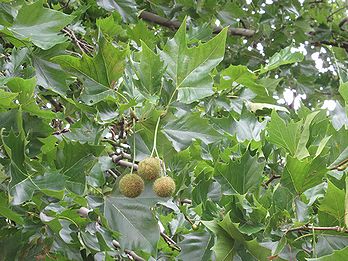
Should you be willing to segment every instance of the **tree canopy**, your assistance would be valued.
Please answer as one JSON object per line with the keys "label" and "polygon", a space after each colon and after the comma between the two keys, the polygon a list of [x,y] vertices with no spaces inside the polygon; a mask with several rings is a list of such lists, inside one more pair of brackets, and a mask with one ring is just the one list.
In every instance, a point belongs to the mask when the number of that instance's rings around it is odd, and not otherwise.
{"label": "tree canopy", "polygon": [[180,260],[185,261],[266,260],[345,260],[348,253],[348,21],[347,2],[338,0],[199,0],[147,0],[50,0],[44,1],[0,0],[0,260]]}

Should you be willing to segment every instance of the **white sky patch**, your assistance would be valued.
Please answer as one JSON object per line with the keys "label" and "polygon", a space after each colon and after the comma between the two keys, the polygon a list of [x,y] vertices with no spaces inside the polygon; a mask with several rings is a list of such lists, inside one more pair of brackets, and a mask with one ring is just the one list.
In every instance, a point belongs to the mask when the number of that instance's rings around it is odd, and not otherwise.
{"label": "white sky patch", "polygon": [[243,44],[245,44],[249,41],[245,39],[244,39],[243,42]]}
{"label": "white sky patch", "polygon": [[319,59],[319,54],[321,53],[317,52],[313,52],[315,53],[312,53],[311,57],[314,61],[315,60]]}
{"label": "white sky patch", "polygon": [[269,5],[273,4],[273,0],[267,0],[264,2],[268,5]]}
{"label": "white sky patch", "polygon": [[46,106],[48,109],[51,109],[52,107],[51,103],[47,103]]}
{"label": "white sky patch", "polygon": [[246,4],[249,5],[252,3],[252,0],[246,0]]}
{"label": "white sky patch", "polygon": [[325,100],[321,108],[323,109],[327,109],[329,111],[333,111],[336,107],[336,101],[334,100]]}
{"label": "white sky patch", "polygon": [[112,133],[110,132],[106,134],[105,137],[105,138],[109,139],[112,138]]}
{"label": "white sky patch", "polygon": [[248,51],[252,51],[253,48],[250,46],[246,49],[248,49]]}
{"label": "white sky patch", "polygon": [[298,47],[292,47],[290,51],[293,53],[296,52],[300,52],[304,55],[307,55],[306,45],[302,43],[300,43]]}
{"label": "white sky patch", "polygon": [[215,24],[218,28],[219,27],[221,23],[219,19],[216,19]]}
{"label": "white sky patch", "polygon": [[287,89],[284,90],[283,95],[285,102],[289,105],[293,103],[294,99],[294,94],[292,90],[287,88]]}
{"label": "white sky patch", "polygon": [[286,103],[286,101],[282,98],[280,99],[278,99],[277,102],[278,104],[282,104],[282,105]]}
{"label": "white sky patch", "polygon": [[256,48],[260,53],[260,54],[264,54],[264,48],[262,44],[261,43],[257,43]]}
{"label": "white sky patch", "polygon": [[294,100],[293,108],[296,110],[298,110],[300,108],[301,104],[301,100],[302,100],[300,96],[296,96]]}

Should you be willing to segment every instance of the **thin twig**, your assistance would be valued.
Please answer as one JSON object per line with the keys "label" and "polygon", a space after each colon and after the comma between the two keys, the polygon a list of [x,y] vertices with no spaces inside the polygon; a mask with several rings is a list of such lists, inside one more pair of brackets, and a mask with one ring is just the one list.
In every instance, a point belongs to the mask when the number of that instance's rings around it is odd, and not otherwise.
{"label": "thin twig", "polygon": [[344,160],[337,164],[337,165],[330,168],[329,169],[329,170],[333,170],[337,169],[338,170],[342,170],[342,167],[346,164],[348,163],[348,158]]}
{"label": "thin twig", "polygon": [[311,43],[316,46],[320,46],[324,44],[325,45],[329,45],[339,47],[345,49],[348,53],[348,42],[344,42],[328,41],[325,40],[317,42]]}
{"label": "thin twig", "polygon": [[339,28],[343,31],[347,31],[343,28],[343,24],[344,26],[347,22],[348,24],[348,17],[347,17],[343,19],[342,19],[339,24]]}
{"label": "thin twig", "polygon": [[131,162],[125,161],[121,159],[123,158],[122,154],[120,155],[112,155],[111,157],[113,162],[118,165],[125,167],[126,167],[132,168],[133,166],[133,169],[137,171],[138,169],[138,165]]}
{"label": "thin twig", "polygon": [[118,175],[116,173],[109,169],[110,170],[107,170],[108,173],[116,179],[118,178]]}
{"label": "thin twig", "polygon": [[67,8],[71,0],[68,0],[62,7],[57,10],[60,11],[66,8],[66,6]]}
{"label": "thin twig", "polygon": [[329,21],[332,16],[339,12],[347,9],[348,5],[346,5],[344,6],[340,8],[339,8],[333,12],[327,17],[327,21]]}
{"label": "thin twig", "polygon": [[[44,98],[46,98],[54,108],[54,112],[63,112],[64,108],[62,104],[54,100],[53,97],[49,96],[44,96]],[[69,116],[68,115],[65,119],[69,124],[73,124],[74,122],[74,120]]]}
{"label": "thin twig", "polygon": [[271,176],[264,184],[265,187],[269,187],[268,186],[273,180],[281,178],[281,176],[279,175],[272,174]]}
{"label": "thin twig", "polygon": [[160,234],[161,236],[168,245],[170,247],[175,250],[179,251],[180,253],[181,249],[174,240],[167,235],[163,232],[160,232]]}
{"label": "thin twig", "polygon": [[[133,258],[133,260],[138,261],[144,261],[146,260],[136,254],[135,252],[131,250],[125,249],[124,251],[125,253]],[[112,243],[115,248],[120,249],[121,247],[120,248],[120,243],[118,241],[114,240],[112,240]]]}
{"label": "thin twig", "polygon": [[320,227],[304,225],[299,227],[289,229],[284,232],[286,233],[300,231],[310,231],[314,230],[315,231],[334,231],[339,232],[348,233],[348,229],[341,227],[337,226],[331,227]]}
{"label": "thin twig", "polygon": [[192,200],[188,199],[183,199],[179,202],[182,204],[192,204]]}
{"label": "thin twig", "polygon": [[[155,14],[147,11],[142,11],[139,16],[141,19],[169,28],[174,30],[179,28],[181,24],[181,22],[177,20],[170,20],[168,19]],[[253,36],[256,32],[253,30],[242,28],[229,28],[228,31],[229,34],[232,35],[242,36],[249,37]],[[219,26],[213,29],[213,32],[216,34],[220,32],[224,28]]]}
{"label": "thin twig", "polygon": [[62,33],[63,32],[68,35],[70,39],[72,39],[81,51],[83,53],[85,53],[93,51],[93,46],[90,45],[86,42],[77,38],[74,32],[70,29],[66,27],[67,28],[62,29]]}

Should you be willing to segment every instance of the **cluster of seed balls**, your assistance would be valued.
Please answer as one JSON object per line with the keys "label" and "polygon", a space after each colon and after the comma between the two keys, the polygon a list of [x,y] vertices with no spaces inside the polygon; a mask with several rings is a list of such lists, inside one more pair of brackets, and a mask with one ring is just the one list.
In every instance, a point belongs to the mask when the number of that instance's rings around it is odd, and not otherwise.
{"label": "cluster of seed balls", "polygon": [[143,160],[139,163],[137,173],[127,174],[120,179],[119,184],[119,189],[122,194],[127,197],[132,198],[138,197],[142,193],[144,189],[144,180],[150,181],[154,181],[153,187],[153,191],[160,197],[170,197],[174,193],[175,189],[175,182],[171,177],[165,176],[160,177],[161,175],[161,161],[157,158],[151,157]]}

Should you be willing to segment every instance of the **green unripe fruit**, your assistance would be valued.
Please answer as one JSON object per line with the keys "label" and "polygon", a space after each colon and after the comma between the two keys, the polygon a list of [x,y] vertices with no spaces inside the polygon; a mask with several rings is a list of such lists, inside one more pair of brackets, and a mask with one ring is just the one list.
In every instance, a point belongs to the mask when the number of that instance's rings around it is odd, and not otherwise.
{"label": "green unripe fruit", "polygon": [[165,177],[161,177],[157,179],[154,183],[153,188],[154,192],[160,197],[169,197],[174,193],[176,186],[174,181],[171,177],[167,177],[167,176]]}
{"label": "green unripe fruit", "polygon": [[159,159],[158,158],[150,157],[143,160],[139,163],[137,172],[143,179],[148,180],[154,180],[158,178],[160,176],[161,172],[161,163]]}
{"label": "green unripe fruit", "polygon": [[127,175],[123,176],[119,182],[119,189],[122,194],[127,197],[132,198],[138,197],[142,192],[144,189],[144,182],[142,178],[135,174],[125,174]]}

